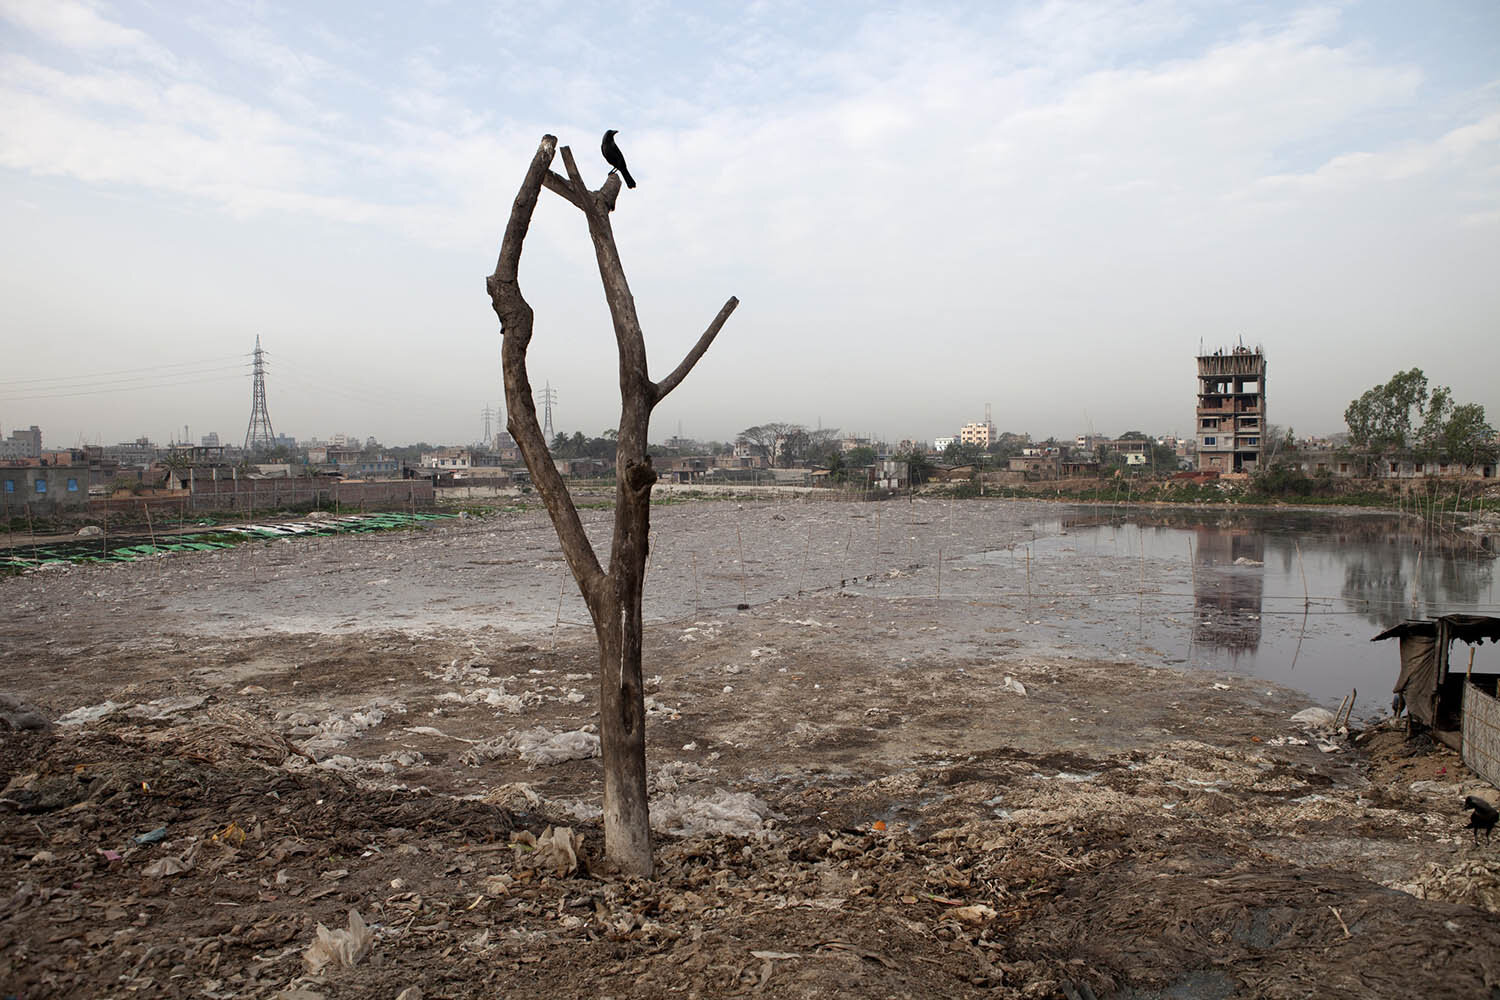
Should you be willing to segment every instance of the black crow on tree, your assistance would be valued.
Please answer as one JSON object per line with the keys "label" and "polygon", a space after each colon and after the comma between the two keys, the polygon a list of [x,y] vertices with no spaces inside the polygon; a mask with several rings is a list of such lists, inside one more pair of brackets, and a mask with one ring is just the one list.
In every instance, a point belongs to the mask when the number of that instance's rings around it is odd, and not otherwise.
{"label": "black crow on tree", "polygon": [[627,187],[633,189],[636,185],[627,167],[625,160],[614,139],[617,130],[612,129],[605,132],[602,141],[601,150],[604,157],[614,170],[618,170],[622,176]]}

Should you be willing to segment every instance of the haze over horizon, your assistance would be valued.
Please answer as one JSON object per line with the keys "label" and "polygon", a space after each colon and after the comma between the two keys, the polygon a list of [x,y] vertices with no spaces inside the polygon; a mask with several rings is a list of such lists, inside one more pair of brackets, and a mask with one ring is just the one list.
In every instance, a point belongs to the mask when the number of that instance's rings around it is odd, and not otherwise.
{"label": "haze over horizon", "polygon": [[[656,414],[652,436],[726,440],[746,426],[780,420],[898,439],[945,437],[991,408],[998,429],[1069,438],[1084,431],[1193,434],[1195,354],[1240,343],[1266,349],[1268,419],[1303,434],[1337,433],[1348,401],[1410,366],[1500,419],[1500,5],[1488,1],[1231,4],[1171,0],[993,5],[473,3],[164,5],[126,0],[0,0],[0,224],[8,233],[0,276],[0,430],[40,425],[48,447],[211,432],[239,444],[251,410],[250,353],[258,334],[269,355],[268,406],[277,432],[303,438],[344,431],[394,444],[477,440],[483,407],[500,405],[499,327],[484,290],[511,201],[544,132],[571,146],[591,187],[605,180],[599,137],[612,127],[640,187],[622,193],[613,223],[658,377],[672,368],[731,294],[742,303],[701,363]],[[523,258],[522,289],[537,312],[529,370],[558,389],[557,429],[597,435],[618,419],[615,346],[586,229],[576,210],[544,190]]]}

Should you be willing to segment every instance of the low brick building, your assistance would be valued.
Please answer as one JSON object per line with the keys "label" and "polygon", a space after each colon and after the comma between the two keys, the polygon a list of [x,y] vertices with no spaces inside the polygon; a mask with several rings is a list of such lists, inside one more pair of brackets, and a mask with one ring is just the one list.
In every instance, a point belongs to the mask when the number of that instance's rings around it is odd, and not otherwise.
{"label": "low brick building", "polygon": [[89,469],[88,465],[8,465],[0,467],[0,509],[8,515],[30,512],[37,515],[48,515],[65,511],[85,509],[88,501]]}

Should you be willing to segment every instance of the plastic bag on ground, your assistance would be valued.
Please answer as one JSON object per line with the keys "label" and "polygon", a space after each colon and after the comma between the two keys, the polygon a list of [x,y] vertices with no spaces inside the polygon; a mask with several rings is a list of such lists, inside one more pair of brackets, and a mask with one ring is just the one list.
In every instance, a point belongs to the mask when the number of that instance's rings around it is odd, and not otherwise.
{"label": "plastic bag on ground", "polygon": [[543,866],[551,869],[560,878],[576,871],[580,866],[579,855],[584,838],[568,827],[554,827],[548,826],[540,838],[527,831],[521,831],[513,835],[512,844],[523,844],[534,849],[538,862]]}
{"label": "plastic bag on ground", "polygon": [[373,943],[373,935],[356,910],[349,910],[349,928],[342,930],[330,930],[320,922],[316,928],[316,940],[308,947],[303,956],[304,964],[310,975],[319,975],[330,966],[336,969],[353,967],[367,954]]}

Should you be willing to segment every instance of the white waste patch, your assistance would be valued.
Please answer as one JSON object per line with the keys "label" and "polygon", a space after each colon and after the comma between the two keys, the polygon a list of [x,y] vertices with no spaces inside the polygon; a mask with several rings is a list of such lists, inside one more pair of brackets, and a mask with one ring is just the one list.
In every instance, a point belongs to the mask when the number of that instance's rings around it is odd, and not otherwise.
{"label": "white waste patch", "polygon": [[316,939],[306,950],[303,956],[304,964],[309,974],[318,976],[327,968],[351,968],[365,956],[373,945],[374,935],[357,912],[350,909],[348,919],[348,928],[331,931],[320,922],[316,927]]}
{"label": "white waste patch", "polygon": [[670,761],[649,772],[647,776],[648,794],[669,793],[677,792],[684,783],[703,780],[717,774],[717,769],[706,767],[690,761]]}
{"label": "white waste patch", "polygon": [[208,700],[206,696],[198,695],[162,698],[134,706],[126,712],[127,717],[152,721],[163,721],[176,720],[180,714],[201,707]]}
{"label": "white waste patch", "polygon": [[539,725],[532,729],[477,743],[460,755],[460,761],[469,766],[478,766],[491,760],[512,755],[534,767],[600,756],[600,738],[588,728],[572,731],[556,732]]}
{"label": "white waste patch", "polygon": [[768,820],[780,818],[766,803],[750,793],[718,790],[706,796],[683,794],[652,797],[649,806],[651,827],[657,831],[680,836],[710,833],[743,835],[762,833]]}
{"label": "white waste patch", "polygon": [[66,714],[57,720],[57,724],[61,726],[68,726],[81,725],[101,719],[125,707],[125,703],[118,703],[108,700],[102,704],[78,708]]}
{"label": "white waste patch", "polygon": [[388,698],[376,698],[371,704],[353,709],[331,711],[323,718],[305,711],[285,710],[278,713],[276,721],[289,739],[300,740],[297,744],[299,750],[320,763],[367,730],[377,727],[391,715],[406,713],[404,703]]}

